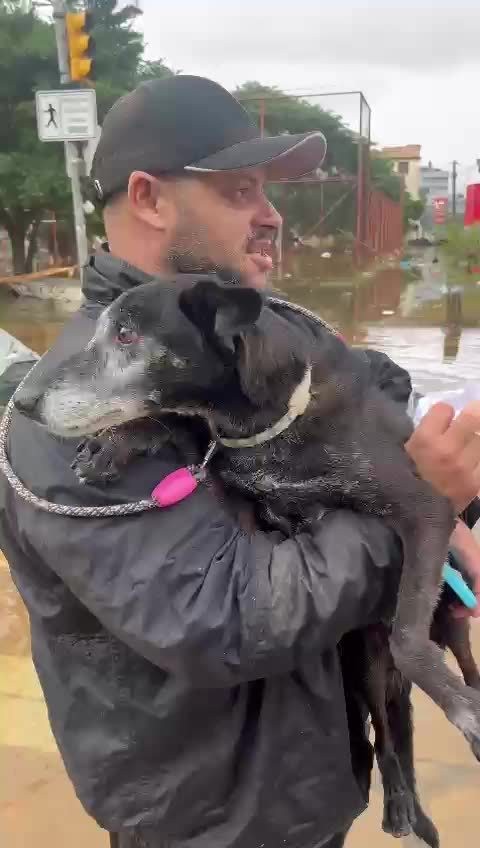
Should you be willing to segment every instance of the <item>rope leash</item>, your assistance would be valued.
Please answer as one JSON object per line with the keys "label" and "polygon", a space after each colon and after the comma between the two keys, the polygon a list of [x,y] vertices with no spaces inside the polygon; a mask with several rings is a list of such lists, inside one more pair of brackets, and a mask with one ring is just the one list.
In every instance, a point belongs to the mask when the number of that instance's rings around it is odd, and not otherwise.
{"label": "rope leash", "polygon": [[[159,504],[151,497],[135,502],[104,505],[106,506],[79,506],[59,504],[37,496],[27,488],[14,472],[7,455],[6,446],[14,409],[14,394],[7,404],[0,426],[0,469],[4,474],[13,490],[20,498],[34,507],[48,513],[75,518],[96,518],[119,517],[139,514],[157,508]],[[268,302],[276,305],[285,306],[322,326],[334,334],[334,329],[312,312],[305,308],[296,304],[292,304],[279,298],[269,297]],[[38,364],[36,362],[15,390],[19,392]]]}

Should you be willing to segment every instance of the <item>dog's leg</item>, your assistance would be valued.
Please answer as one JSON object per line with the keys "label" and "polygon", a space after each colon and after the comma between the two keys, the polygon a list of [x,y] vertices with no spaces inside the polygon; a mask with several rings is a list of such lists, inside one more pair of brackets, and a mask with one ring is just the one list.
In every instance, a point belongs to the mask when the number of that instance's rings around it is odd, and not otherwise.
{"label": "dog's leg", "polygon": [[290,536],[292,534],[293,528],[292,522],[287,518],[278,514],[270,505],[268,502],[264,501],[258,504],[258,517],[259,523],[264,525],[272,529],[278,530],[286,536]]}
{"label": "dog's leg", "polygon": [[472,688],[480,691],[480,674],[474,657],[472,651],[470,637],[470,624],[469,619],[457,619],[450,615],[445,625],[444,636],[445,643],[455,657],[463,676],[466,685]]}
{"label": "dog's leg", "polygon": [[373,747],[368,739],[366,724],[369,711],[366,698],[365,683],[367,668],[364,631],[352,631],[343,636],[339,645],[339,653],[341,664],[350,741],[352,769],[366,802],[368,803],[371,783],[371,777],[374,755]]}
{"label": "dog's leg", "polygon": [[404,549],[404,561],[396,612],[390,644],[395,665],[409,679],[415,683],[441,707],[449,720],[461,731],[470,744],[474,754],[480,761],[480,693],[463,685],[457,676],[445,665],[443,651],[430,640],[430,628],[442,580],[442,570],[453,525],[452,507],[447,500],[433,495],[429,487],[425,485],[422,499],[421,481],[417,480],[414,488],[409,488],[406,481],[396,481],[402,486],[405,503],[392,506],[392,517],[402,538]]}
{"label": "dog's leg", "polygon": [[432,848],[439,848],[439,836],[436,828],[421,806],[417,793],[414,763],[412,708],[410,698],[411,686],[410,682],[402,678],[396,671],[387,695],[387,706],[388,722],[392,736],[394,747],[402,769],[402,774],[413,797],[415,818],[413,829],[416,836]]}
{"label": "dog's leg", "polygon": [[364,634],[367,663],[365,684],[367,700],[375,733],[375,752],[382,779],[384,795],[383,830],[396,837],[409,836],[415,823],[415,813],[414,796],[409,787],[394,745],[387,709],[387,691],[389,671],[391,660],[388,644],[388,632],[383,625],[368,628]]}
{"label": "dog's leg", "polygon": [[154,457],[168,442],[174,444],[185,464],[193,464],[200,459],[198,447],[194,438],[177,416],[173,419],[165,417],[165,421],[155,419],[143,419],[106,430],[99,434],[85,440],[78,446],[76,458],[71,465],[81,483],[106,484],[118,478],[122,472],[135,457],[149,455]]}
{"label": "dog's leg", "polygon": [[140,420],[104,431],[86,439],[78,446],[76,456],[71,466],[81,483],[105,484],[119,478],[122,471],[135,457],[148,454],[153,448],[157,449],[170,439],[170,431],[148,421]]}

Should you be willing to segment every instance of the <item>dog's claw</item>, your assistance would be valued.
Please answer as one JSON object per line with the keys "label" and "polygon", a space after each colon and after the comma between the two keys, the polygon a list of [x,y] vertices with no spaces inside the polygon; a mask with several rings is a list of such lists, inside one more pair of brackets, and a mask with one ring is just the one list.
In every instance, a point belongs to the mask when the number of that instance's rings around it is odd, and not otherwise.
{"label": "dog's claw", "polygon": [[71,464],[71,468],[75,473],[79,482],[83,485],[88,484],[106,484],[118,478],[119,474],[118,467],[115,461],[115,447],[108,439],[102,440],[95,437],[85,440],[79,444],[75,458]]}
{"label": "dog's claw", "polygon": [[411,833],[416,819],[414,797],[406,788],[392,793],[390,796],[385,798],[384,807],[384,814],[382,823],[382,827],[385,832],[397,838],[406,837]]}

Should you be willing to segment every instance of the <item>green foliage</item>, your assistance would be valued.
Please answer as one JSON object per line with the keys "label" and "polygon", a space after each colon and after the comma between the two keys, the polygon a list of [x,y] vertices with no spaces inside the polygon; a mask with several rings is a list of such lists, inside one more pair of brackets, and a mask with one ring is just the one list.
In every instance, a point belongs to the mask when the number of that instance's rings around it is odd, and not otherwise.
{"label": "green foliage", "polygon": [[265,112],[265,131],[270,135],[276,135],[286,132],[293,134],[321,130],[327,138],[328,148],[324,168],[336,167],[353,174],[357,169],[357,146],[353,135],[337,115],[303,98],[292,97],[275,88],[263,86],[257,82],[248,82],[233,92],[258,124],[260,120],[260,112],[261,106],[259,98],[266,97]]}
{"label": "green foliage", "polygon": [[381,158],[373,153],[371,160],[371,165],[370,167],[372,183],[376,189],[381,191],[387,196],[396,201],[400,201],[401,187],[398,175],[394,172],[393,163],[389,160]]}
{"label": "green foliage", "polygon": [[[374,154],[371,159],[371,180],[374,187],[382,192],[396,202],[400,201],[401,195],[401,184],[399,176],[395,173],[392,160],[384,159]],[[407,190],[404,190],[403,197],[403,223],[405,232],[408,228],[409,224],[409,219],[415,221],[419,220],[425,208],[425,203],[423,199],[415,200]]]}
{"label": "green foliage", "polygon": [[480,265],[480,225],[464,227],[462,223],[456,222],[451,222],[442,230],[442,241],[441,250],[449,266],[456,269],[463,267],[469,271],[471,266]]}
{"label": "green foliage", "polygon": [[37,139],[34,98],[36,89],[56,87],[58,77],[55,45],[51,26],[37,17],[33,11],[24,15],[15,3],[3,3],[0,7],[0,224],[6,228],[12,243],[15,271],[20,272],[26,270],[24,243],[27,230],[38,222],[44,210],[65,208],[67,196],[67,181],[64,175],[63,146],[43,145]]}
{"label": "green foliage", "polygon": [[[155,77],[163,77],[172,75],[173,71],[166,67],[162,60],[147,61],[143,59],[144,49],[143,35],[135,29],[135,24],[142,12],[132,4],[117,8],[117,0],[91,0],[89,7],[93,13],[93,28],[91,33],[95,43],[95,84],[99,122],[102,123],[105,114],[115,101],[125,93],[135,88],[141,81]],[[69,9],[84,8],[84,3],[71,0]]]}
{"label": "green foliage", "polygon": [[421,217],[425,209],[425,203],[423,199],[415,200],[408,191],[405,191],[404,196],[404,206],[403,211],[404,225],[404,229],[408,230],[409,221],[418,221]]}
{"label": "green foliage", "polygon": [[[59,84],[54,28],[51,22],[39,17],[35,12],[24,13],[18,0],[0,0],[0,223],[8,232],[12,244],[15,273],[31,270],[31,256],[25,255],[24,242],[30,231],[49,209],[71,220],[71,198],[69,182],[65,174],[64,148],[62,144],[40,142],[37,137],[35,110],[35,90],[57,88]],[[134,28],[139,11],[132,5],[117,9],[115,0],[94,0],[90,5],[94,13],[94,27],[92,34],[95,40],[96,86],[99,121],[119,96],[137,85],[140,80],[173,73],[161,61],[147,62],[143,59],[144,44],[142,35]],[[73,1],[68,5],[71,10],[84,6]],[[95,219],[89,222],[89,228],[95,229]]]}

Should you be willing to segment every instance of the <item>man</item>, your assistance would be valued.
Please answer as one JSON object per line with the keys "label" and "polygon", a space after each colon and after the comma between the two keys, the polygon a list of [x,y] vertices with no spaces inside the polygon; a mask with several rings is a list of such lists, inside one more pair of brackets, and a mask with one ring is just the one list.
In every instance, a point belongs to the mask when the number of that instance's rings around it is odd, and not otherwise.
{"label": "man", "polygon": [[[2,543],[15,581],[30,613],[33,657],[49,709],[51,724],[68,772],[83,805],[121,848],[160,848],[169,844],[184,848],[311,848],[322,845],[337,848],[366,803],[352,774],[343,689],[336,644],[344,633],[373,621],[394,601],[401,559],[398,541],[381,521],[339,510],[320,517],[311,535],[287,539],[257,531],[247,536],[206,487],[171,509],[124,518],[86,520],[41,513],[17,497],[2,478],[0,491]],[[268,255],[276,217],[262,190],[266,179],[296,177],[320,165],[326,145],[321,134],[260,139],[240,105],[215,83],[198,78],[184,76],[146,83],[115,105],[105,120],[93,167],[97,194],[103,200],[105,224],[110,250],[91,259],[84,291],[86,303],[39,366],[44,373],[88,343],[99,312],[125,290],[153,278],[210,273],[263,286],[271,262]],[[11,464],[26,486],[48,500],[66,504],[115,503],[142,499],[179,463],[173,449],[134,463],[123,481],[104,490],[80,487],[69,469],[76,445],[57,440],[17,413],[8,448]],[[411,452],[423,475],[464,508],[479,487],[480,444],[473,431],[480,429],[480,409],[474,408],[458,424],[448,424],[448,407],[429,420],[430,437],[412,441]],[[379,383],[408,397],[409,377],[382,358],[372,366]],[[327,330],[281,304],[276,307],[297,322],[314,338]],[[442,477],[456,470],[455,484]]]}

